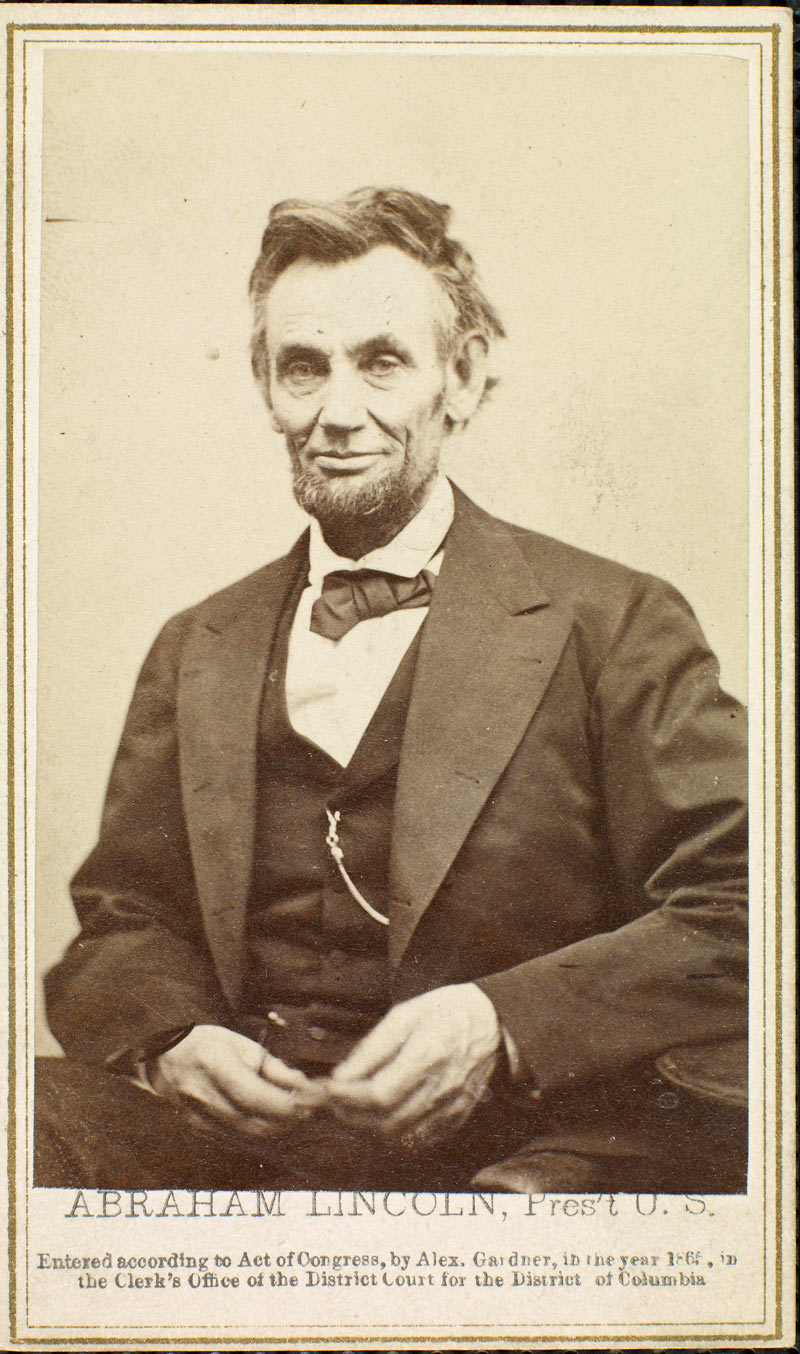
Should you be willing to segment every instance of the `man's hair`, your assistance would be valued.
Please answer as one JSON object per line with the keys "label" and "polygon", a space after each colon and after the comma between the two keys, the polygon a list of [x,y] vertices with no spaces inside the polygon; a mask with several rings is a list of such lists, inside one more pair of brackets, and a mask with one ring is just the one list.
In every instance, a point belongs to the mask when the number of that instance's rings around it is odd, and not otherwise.
{"label": "man's hair", "polygon": [[265,300],[278,275],[300,258],[324,264],[334,264],[361,256],[379,245],[392,245],[429,268],[455,309],[455,322],[445,337],[449,344],[460,335],[476,330],[488,341],[506,336],[499,318],[478,282],[474,262],[465,247],[447,235],[452,209],[420,194],[398,188],[380,189],[367,187],[355,191],[338,201],[322,203],[290,199],[274,205],[262,238],[261,251],[250,278],[250,297],[254,307],[254,330],[250,347],[254,376],[266,391],[268,370]]}

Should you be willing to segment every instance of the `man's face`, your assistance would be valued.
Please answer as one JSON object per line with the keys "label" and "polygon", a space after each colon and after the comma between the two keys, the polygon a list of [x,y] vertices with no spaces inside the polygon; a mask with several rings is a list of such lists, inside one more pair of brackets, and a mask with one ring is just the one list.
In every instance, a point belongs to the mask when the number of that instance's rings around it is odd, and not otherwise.
{"label": "man's face", "polygon": [[445,427],[449,362],[442,350],[442,335],[455,312],[427,268],[392,246],[381,246],[358,258],[331,265],[300,259],[279,275],[267,299],[266,334],[269,363],[269,402],[276,428],[285,434],[292,462],[295,492],[302,507],[319,518],[329,538],[350,534],[389,539],[422,504],[437,469]]}

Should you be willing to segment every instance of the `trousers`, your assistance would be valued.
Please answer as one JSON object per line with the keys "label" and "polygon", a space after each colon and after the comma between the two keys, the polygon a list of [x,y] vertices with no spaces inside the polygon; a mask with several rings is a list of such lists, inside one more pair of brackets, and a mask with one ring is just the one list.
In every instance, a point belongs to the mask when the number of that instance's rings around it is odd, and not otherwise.
{"label": "trousers", "polygon": [[746,1190],[746,1116],[681,1103],[675,1095],[658,1094],[658,1085],[610,1092],[581,1105],[580,1096],[538,1117],[525,1110],[519,1091],[500,1081],[459,1132],[444,1140],[410,1149],[362,1131],[352,1132],[331,1118],[321,1117],[252,1146],[196,1130],[179,1106],[153,1095],[127,1079],[68,1059],[36,1059],[34,1157],[34,1185],[52,1187],[147,1189],[321,1189],[461,1191],[486,1187],[515,1193],[542,1189],[677,1193],[734,1193]]}

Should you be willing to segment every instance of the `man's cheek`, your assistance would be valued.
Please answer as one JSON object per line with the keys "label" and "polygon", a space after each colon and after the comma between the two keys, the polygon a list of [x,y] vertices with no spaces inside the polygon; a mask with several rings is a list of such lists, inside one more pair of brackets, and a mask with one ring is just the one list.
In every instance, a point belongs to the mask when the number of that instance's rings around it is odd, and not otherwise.
{"label": "man's cheek", "polygon": [[404,447],[409,437],[409,429],[407,421],[389,404],[379,404],[377,400],[367,407],[367,413],[373,425]]}
{"label": "man's cheek", "polygon": [[281,424],[284,432],[291,440],[296,449],[302,449],[311,436],[318,421],[320,409],[316,401],[311,409],[307,403],[301,407],[284,408],[283,416],[279,415],[278,420]]}
{"label": "man's cheek", "polygon": [[285,432],[293,435],[308,431],[312,428],[319,414],[320,402],[318,398],[311,398],[307,395],[301,398],[294,398],[272,381],[269,386],[267,402],[270,412]]}

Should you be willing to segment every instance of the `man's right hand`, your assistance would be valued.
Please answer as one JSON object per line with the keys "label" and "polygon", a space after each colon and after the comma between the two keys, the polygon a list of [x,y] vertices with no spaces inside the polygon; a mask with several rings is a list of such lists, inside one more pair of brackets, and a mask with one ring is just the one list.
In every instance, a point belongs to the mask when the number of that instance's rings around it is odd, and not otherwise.
{"label": "man's right hand", "polygon": [[280,1133],[309,1118],[325,1095],[324,1088],[271,1055],[256,1042],[224,1027],[201,1025],[194,1027],[180,1042],[147,1064],[153,1090],[185,1108],[194,1126],[208,1132],[244,1138],[252,1143]]}

